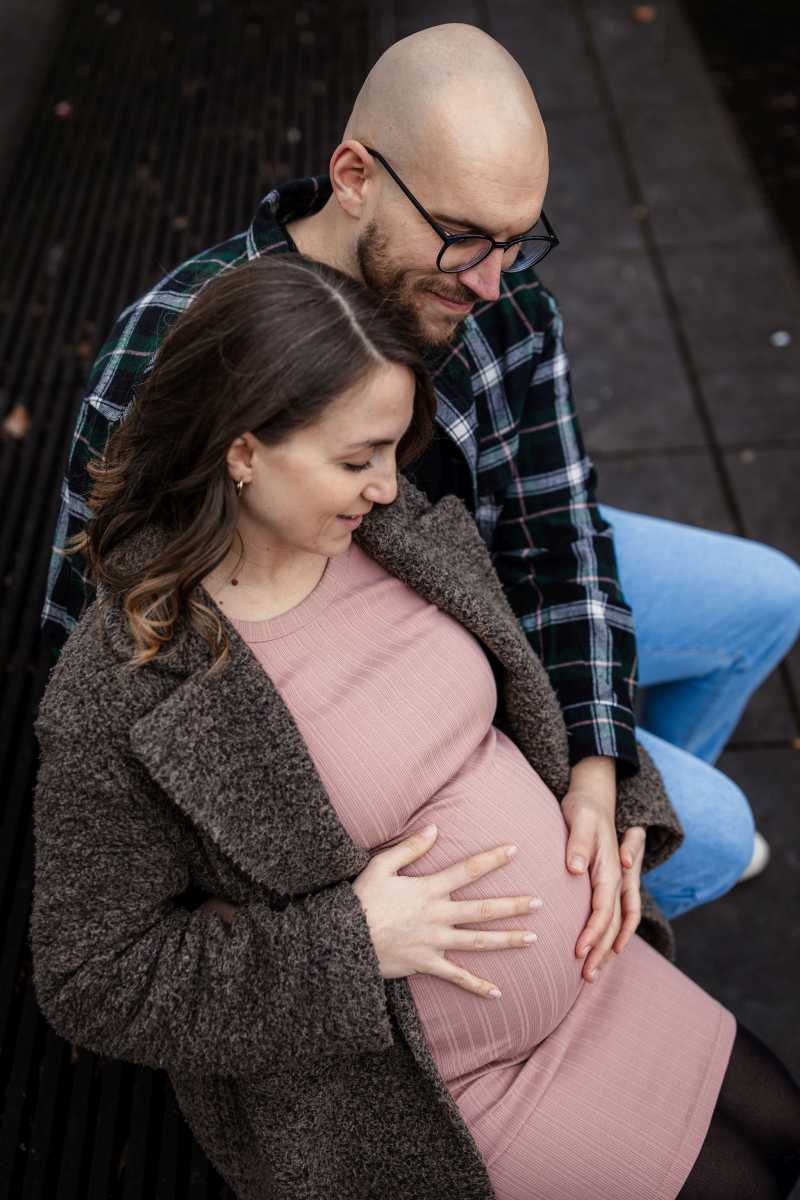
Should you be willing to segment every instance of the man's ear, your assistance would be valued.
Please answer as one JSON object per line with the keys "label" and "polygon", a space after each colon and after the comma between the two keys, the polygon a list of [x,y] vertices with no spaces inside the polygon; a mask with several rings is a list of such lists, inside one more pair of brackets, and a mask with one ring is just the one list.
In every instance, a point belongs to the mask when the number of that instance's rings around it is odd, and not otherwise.
{"label": "man's ear", "polygon": [[362,144],[354,139],[348,139],[337,147],[330,160],[329,171],[333,192],[341,209],[348,215],[357,219],[363,217],[370,187],[374,186],[376,177],[375,163]]}

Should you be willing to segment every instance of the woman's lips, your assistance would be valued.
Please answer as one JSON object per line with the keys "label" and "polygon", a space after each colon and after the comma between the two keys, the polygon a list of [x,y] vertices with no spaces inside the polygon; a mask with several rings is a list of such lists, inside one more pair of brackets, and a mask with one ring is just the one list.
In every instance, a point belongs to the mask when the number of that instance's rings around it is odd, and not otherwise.
{"label": "woman's lips", "polygon": [[358,528],[363,519],[363,513],[355,517],[347,517],[340,514],[336,516],[349,528],[352,529]]}

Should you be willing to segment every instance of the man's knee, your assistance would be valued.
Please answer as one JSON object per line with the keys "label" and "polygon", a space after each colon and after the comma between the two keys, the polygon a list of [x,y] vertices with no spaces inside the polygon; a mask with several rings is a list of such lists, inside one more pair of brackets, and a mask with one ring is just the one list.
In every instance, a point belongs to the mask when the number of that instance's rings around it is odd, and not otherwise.
{"label": "man's knee", "polygon": [[783,552],[773,547],[758,544],[763,556],[761,575],[763,583],[763,600],[764,608],[771,624],[777,623],[786,626],[788,635],[794,641],[800,632],[800,564]]}
{"label": "man's knee", "polygon": [[663,778],[666,789],[684,829],[685,838],[682,846],[672,857],[645,877],[645,882],[668,916],[675,916],[722,896],[734,886],[750,862],[754,848],[755,823],[747,797],[735,781],[713,766],[637,727],[636,737],[650,752]]}
{"label": "man's knee", "polygon": [[714,768],[710,769],[715,773],[714,786],[708,796],[709,814],[716,818],[712,824],[706,823],[698,830],[687,830],[687,840],[694,834],[697,840],[693,851],[707,855],[708,868],[697,879],[697,903],[702,904],[723,895],[734,886],[751,861],[755,834],[755,821],[747,797],[734,781]]}

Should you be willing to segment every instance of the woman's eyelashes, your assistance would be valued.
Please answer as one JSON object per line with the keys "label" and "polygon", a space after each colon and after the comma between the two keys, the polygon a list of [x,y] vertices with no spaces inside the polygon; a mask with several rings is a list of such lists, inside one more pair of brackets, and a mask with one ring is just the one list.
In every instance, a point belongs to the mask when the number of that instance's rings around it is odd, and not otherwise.
{"label": "woman's eyelashes", "polygon": [[352,464],[348,463],[344,464],[346,469],[355,472],[367,470],[372,464],[369,462],[365,464]]}

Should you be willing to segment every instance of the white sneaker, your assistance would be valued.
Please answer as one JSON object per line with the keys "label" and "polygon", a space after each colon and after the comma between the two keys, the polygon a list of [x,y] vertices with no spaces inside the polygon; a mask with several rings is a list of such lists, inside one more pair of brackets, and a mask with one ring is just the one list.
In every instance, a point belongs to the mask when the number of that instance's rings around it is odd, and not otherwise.
{"label": "white sneaker", "polygon": [[760,832],[756,829],[753,853],[749,864],[737,882],[741,882],[754,877],[761,873],[769,862],[771,854],[769,844]]}

